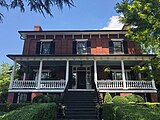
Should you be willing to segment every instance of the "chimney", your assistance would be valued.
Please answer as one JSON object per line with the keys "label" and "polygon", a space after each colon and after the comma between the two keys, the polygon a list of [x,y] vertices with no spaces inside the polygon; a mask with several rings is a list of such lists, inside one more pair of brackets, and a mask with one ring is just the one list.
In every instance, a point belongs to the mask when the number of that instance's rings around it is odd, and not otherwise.
{"label": "chimney", "polygon": [[34,27],[34,31],[42,31],[42,30],[41,26],[35,25]]}

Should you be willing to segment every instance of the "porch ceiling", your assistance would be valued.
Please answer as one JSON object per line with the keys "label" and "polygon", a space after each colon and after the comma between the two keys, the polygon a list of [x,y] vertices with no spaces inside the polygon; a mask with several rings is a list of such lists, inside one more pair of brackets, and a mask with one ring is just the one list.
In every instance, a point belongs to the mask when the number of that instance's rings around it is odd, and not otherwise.
{"label": "porch ceiling", "polygon": [[20,61],[41,61],[39,60],[48,61],[67,61],[65,60],[74,61],[91,61],[95,60],[100,61],[118,61],[122,60],[127,61],[147,61],[155,57],[157,55],[133,55],[125,54],[119,55],[121,54],[116,55],[113,54],[109,55],[8,55],[6,56],[13,60]]}

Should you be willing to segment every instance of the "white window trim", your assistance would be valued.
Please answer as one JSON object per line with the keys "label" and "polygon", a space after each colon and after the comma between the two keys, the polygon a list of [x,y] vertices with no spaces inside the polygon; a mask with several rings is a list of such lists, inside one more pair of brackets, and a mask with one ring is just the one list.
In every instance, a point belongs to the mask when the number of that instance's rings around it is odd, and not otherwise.
{"label": "white window trim", "polygon": [[88,39],[77,39],[74,41],[88,41]]}
{"label": "white window trim", "polygon": [[54,40],[52,39],[41,39],[40,42],[52,42]]}
{"label": "white window trim", "polygon": [[123,41],[125,39],[111,39],[111,41]]}

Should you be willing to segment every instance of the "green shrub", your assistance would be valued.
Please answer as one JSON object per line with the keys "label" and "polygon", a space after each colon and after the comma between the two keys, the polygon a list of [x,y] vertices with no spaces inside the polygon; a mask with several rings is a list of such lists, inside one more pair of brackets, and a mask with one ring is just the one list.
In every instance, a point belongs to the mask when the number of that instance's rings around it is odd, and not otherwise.
{"label": "green shrub", "polygon": [[104,99],[104,103],[111,103],[112,101],[112,97],[109,92],[106,92]]}
{"label": "green shrub", "polygon": [[25,106],[30,105],[32,104],[30,103],[21,103],[17,104],[13,103],[15,104],[10,104],[8,107],[8,111],[11,111]]}
{"label": "green shrub", "polygon": [[103,107],[103,119],[106,120],[160,120],[160,111],[150,108],[146,107],[142,105],[138,105],[134,104],[135,105],[125,104],[104,104]]}
{"label": "green shrub", "polygon": [[0,115],[0,120],[55,120],[56,116],[56,104],[54,103],[40,103],[38,104],[34,104],[22,107],[21,109],[17,109],[9,112],[1,116]]}
{"label": "green shrub", "polygon": [[114,111],[113,107],[114,109],[114,104],[103,104],[102,110],[103,108],[102,114],[102,118],[105,120],[113,120],[114,116]]}
{"label": "green shrub", "polygon": [[114,102],[112,103],[119,104],[127,104],[128,102],[128,101],[125,97],[121,96],[115,96],[112,101]]}
{"label": "green shrub", "polygon": [[33,103],[46,103],[55,102],[57,105],[59,103],[60,99],[58,95],[38,95],[40,96],[36,96],[33,100]]}
{"label": "green shrub", "polygon": [[7,104],[3,103],[5,104],[0,104],[0,111],[3,112],[7,112],[8,110],[8,104]]}
{"label": "green shrub", "polygon": [[135,102],[136,103],[145,102],[143,98],[141,96],[133,94],[130,95],[128,95],[124,97],[128,99],[128,102]]}

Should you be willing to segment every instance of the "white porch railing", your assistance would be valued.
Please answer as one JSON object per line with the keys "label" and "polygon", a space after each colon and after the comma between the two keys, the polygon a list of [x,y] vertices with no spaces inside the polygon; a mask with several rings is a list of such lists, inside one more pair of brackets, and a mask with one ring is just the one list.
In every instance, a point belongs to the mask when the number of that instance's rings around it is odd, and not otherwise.
{"label": "white porch railing", "polygon": [[65,80],[55,80],[53,81],[41,81],[41,88],[49,89],[51,88],[55,89],[53,88],[58,89],[64,89],[65,87]]}
{"label": "white porch railing", "polygon": [[[125,82],[126,86],[126,89],[156,89],[155,84],[153,80],[151,81],[135,81],[129,80]],[[122,89],[124,88],[124,84],[122,80],[98,80],[98,89]]]}
{"label": "white porch railing", "polygon": [[12,88],[36,88],[36,81],[30,80],[24,80],[26,81],[20,80],[16,80],[12,82],[14,83],[13,84]]}
{"label": "white porch railing", "polygon": [[114,81],[108,80],[98,80],[98,88],[101,89],[119,89],[123,88],[123,81],[115,80]]}
{"label": "white porch railing", "polygon": [[[43,79],[40,83],[40,89],[64,89],[65,87],[65,82],[67,81],[63,80],[49,80],[45,81],[47,80],[43,81]],[[38,82],[34,80],[23,80],[25,81],[21,80],[14,80],[13,83],[12,88],[15,89],[23,88],[24,89],[36,89],[38,86]]]}

